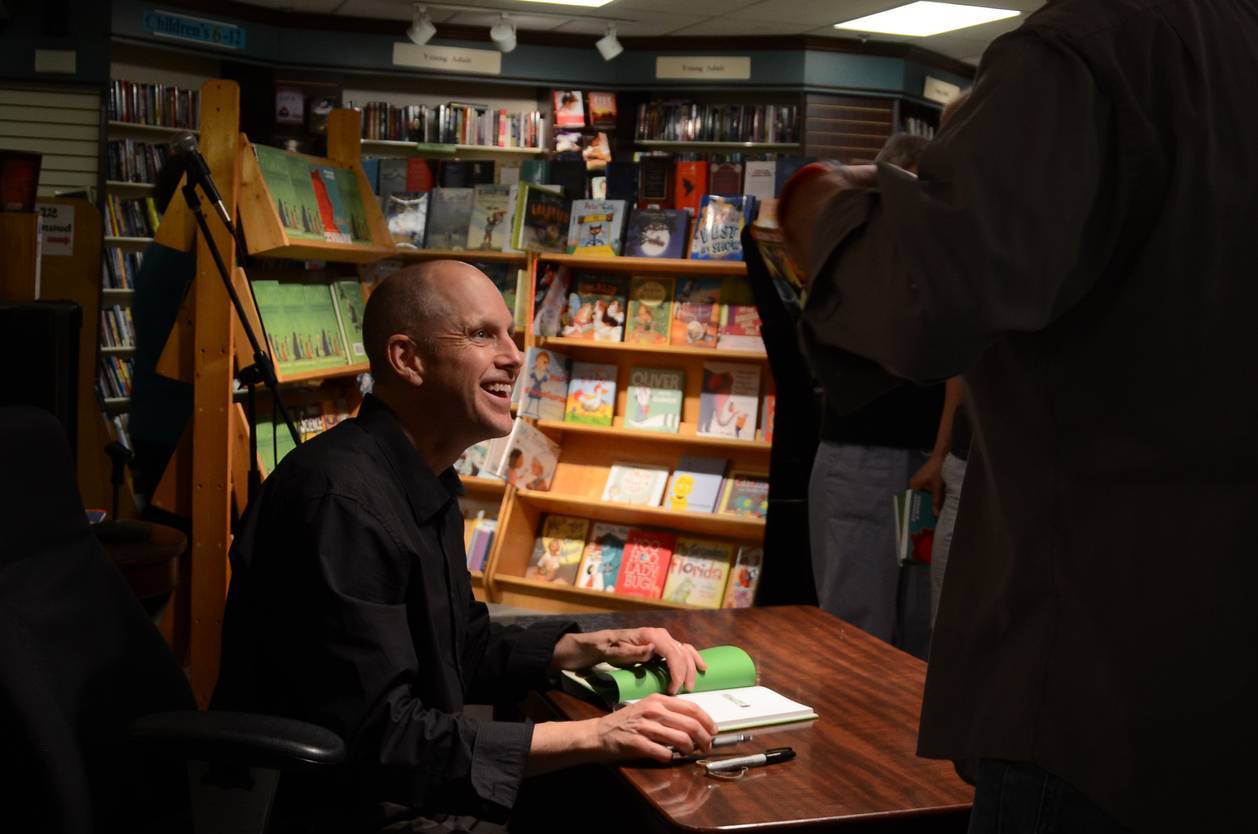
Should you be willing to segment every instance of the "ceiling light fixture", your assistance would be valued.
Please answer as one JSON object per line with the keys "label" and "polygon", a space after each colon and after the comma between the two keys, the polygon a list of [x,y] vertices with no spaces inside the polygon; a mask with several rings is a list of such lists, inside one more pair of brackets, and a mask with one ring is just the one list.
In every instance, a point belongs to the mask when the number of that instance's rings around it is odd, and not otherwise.
{"label": "ceiling light fixture", "polygon": [[1018,16],[1020,11],[940,2],[928,2],[922,0],[859,18],[834,24],[834,28],[866,33],[924,37]]}
{"label": "ceiling light fixture", "polygon": [[503,53],[508,53],[514,50],[517,44],[517,39],[515,26],[510,20],[507,14],[502,14],[490,30],[490,37],[496,48]]}
{"label": "ceiling light fixture", "polygon": [[412,22],[406,33],[408,38],[417,45],[425,45],[436,34],[436,29],[425,7],[416,3]]}
{"label": "ceiling light fixture", "polygon": [[605,35],[596,42],[596,47],[604,61],[610,61],[620,55],[624,50],[623,46],[618,40],[616,30],[616,24],[608,24]]}

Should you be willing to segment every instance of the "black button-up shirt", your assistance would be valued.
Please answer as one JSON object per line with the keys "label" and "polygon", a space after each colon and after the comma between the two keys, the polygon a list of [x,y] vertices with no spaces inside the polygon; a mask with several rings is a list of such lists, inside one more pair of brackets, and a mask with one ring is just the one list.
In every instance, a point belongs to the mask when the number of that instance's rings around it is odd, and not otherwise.
{"label": "black button-up shirt", "polygon": [[465,562],[462,521],[456,498],[463,490],[453,470],[434,476],[387,407],[368,395],[359,415],[294,450],[267,480],[247,512],[231,552],[233,574],[225,618],[221,674],[214,707],[258,711],[310,721],[342,734],[349,746],[351,765],[333,778],[281,787],[280,809],[349,830],[366,829],[419,813],[463,813],[488,818],[503,818],[515,800],[531,742],[532,724],[477,721],[460,714],[465,702],[493,703],[544,683],[556,640],[573,626],[558,621],[524,630],[491,624],[486,607],[474,599]]}

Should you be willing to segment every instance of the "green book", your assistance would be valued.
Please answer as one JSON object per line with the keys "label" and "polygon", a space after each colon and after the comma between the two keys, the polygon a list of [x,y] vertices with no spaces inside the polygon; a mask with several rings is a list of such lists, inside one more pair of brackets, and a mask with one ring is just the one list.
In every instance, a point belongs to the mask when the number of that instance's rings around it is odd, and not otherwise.
{"label": "green book", "polygon": [[332,293],[344,343],[347,347],[351,365],[367,362],[362,329],[365,304],[360,283],[356,280],[339,280],[332,283]]}
{"label": "green book", "polygon": [[300,322],[300,333],[311,367],[321,369],[341,366],[348,363],[347,352],[331,291],[327,284],[320,282],[296,285],[301,287],[302,299]]}
{"label": "green book", "polygon": [[282,226],[289,237],[295,240],[325,240],[324,232],[320,217],[319,205],[310,176],[312,168],[305,159],[282,150],[261,145],[253,145],[263,179],[271,195]]}

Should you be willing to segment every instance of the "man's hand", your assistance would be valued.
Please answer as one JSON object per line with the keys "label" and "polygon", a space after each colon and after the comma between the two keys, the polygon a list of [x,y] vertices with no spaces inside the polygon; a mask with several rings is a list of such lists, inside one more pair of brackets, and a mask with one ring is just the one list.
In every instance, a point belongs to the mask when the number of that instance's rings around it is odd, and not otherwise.
{"label": "man's hand", "polygon": [[942,474],[943,456],[932,455],[910,480],[910,487],[914,490],[928,490],[932,495],[932,505],[936,517],[941,512],[946,490]]}
{"label": "man's hand", "polygon": [[873,165],[830,167],[817,173],[802,169],[795,176],[804,175],[794,186],[788,182],[778,207],[778,221],[787,253],[794,262],[802,267],[805,273],[809,273],[812,267],[813,234],[817,219],[826,205],[838,194],[847,190],[873,187],[877,181],[877,168]]}
{"label": "man's hand", "polygon": [[602,661],[621,666],[648,661],[656,655],[662,656],[668,665],[670,676],[669,694],[675,694],[683,689],[693,689],[697,672],[706,671],[706,665],[695,648],[691,644],[678,642],[664,628],[643,628],[606,630],[587,633],[570,633],[563,636],[555,646],[551,664],[552,670],[578,670],[587,668]]}

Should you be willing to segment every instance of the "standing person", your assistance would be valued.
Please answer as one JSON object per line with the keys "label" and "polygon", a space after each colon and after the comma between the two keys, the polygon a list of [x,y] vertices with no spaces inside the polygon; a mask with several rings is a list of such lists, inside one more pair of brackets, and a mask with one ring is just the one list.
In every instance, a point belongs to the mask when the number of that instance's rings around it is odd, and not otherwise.
{"label": "standing person", "polygon": [[790,249],[816,278],[804,320],[812,351],[830,358],[825,384],[847,408],[900,377],[937,381],[965,371],[976,433],[927,675],[919,749],[925,756],[979,760],[971,832],[1249,831],[1250,758],[1257,741],[1258,566],[1250,532],[1258,499],[1258,282],[1253,280],[1253,227],[1258,215],[1258,116],[1250,89],[1258,71],[1258,8],[1249,0],[1055,0],[988,48],[969,102],[924,154],[918,179],[884,165],[875,170],[804,169],[788,188],[780,209]]}

